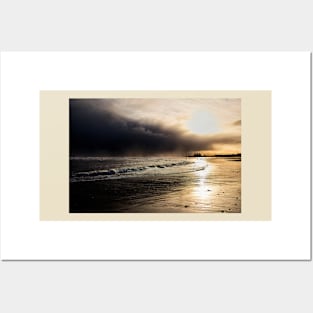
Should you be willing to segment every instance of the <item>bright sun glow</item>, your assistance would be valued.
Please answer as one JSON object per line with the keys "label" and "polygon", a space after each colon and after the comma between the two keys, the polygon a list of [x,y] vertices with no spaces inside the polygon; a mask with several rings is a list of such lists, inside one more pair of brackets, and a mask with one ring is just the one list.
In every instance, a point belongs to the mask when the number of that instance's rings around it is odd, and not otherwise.
{"label": "bright sun glow", "polygon": [[218,130],[218,126],[215,118],[207,111],[198,111],[193,114],[191,119],[187,122],[187,125],[191,132],[198,134],[205,134],[216,133]]}

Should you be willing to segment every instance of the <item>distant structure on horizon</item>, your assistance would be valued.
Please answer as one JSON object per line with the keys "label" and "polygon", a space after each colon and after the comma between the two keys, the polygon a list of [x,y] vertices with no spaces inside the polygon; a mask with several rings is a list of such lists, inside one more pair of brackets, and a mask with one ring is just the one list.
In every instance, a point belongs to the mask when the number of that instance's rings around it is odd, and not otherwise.
{"label": "distant structure on horizon", "polygon": [[241,153],[233,154],[221,154],[209,155],[203,154],[199,152],[197,152],[190,154],[188,152],[186,156],[189,157],[241,157]]}

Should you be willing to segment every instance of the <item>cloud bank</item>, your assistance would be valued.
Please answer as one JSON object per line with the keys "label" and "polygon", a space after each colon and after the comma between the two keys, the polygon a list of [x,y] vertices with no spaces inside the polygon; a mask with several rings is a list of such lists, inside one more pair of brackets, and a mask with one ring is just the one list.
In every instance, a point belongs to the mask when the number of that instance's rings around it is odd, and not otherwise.
{"label": "cloud bank", "polygon": [[216,146],[229,145],[240,145],[241,139],[239,135],[233,134],[199,135],[188,133],[180,128],[170,127],[157,121],[137,119],[124,116],[117,113],[109,103],[103,105],[95,100],[81,99],[70,99],[70,155],[109,155],[114,156],[137,155],[145,156],[152,155],[178,154],[183,155],[190,151],[209,150],[214,151]]}

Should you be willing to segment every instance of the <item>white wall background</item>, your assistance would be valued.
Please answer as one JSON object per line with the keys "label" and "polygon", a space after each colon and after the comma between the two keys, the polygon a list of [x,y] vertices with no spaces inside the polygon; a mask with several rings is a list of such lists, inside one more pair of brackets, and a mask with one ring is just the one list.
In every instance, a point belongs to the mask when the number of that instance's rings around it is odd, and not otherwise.
{"label": "white wall background", "polygon": [[[313,262],[0,262],[0,311],[7,312],[207,312],[287,312],[312,312]],[[7,50],[287,50],[313,50],[313,39],[312,1],[300,1],[276,2],[267,0],[259,1],[169,1],[120,0],[110,1],[42,1],[0,0],[0,50]]]}

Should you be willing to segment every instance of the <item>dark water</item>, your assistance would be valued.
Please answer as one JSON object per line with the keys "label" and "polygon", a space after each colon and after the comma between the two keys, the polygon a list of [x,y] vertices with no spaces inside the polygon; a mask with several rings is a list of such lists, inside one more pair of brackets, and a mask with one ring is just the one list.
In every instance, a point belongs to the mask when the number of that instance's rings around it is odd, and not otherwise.
{"label": "dark water", "polygon": [[241,209],[241,159],[237,157],[217,158],[168,158],[146,157],[122,157],[118,158],[98,157],[88,158],[71,158],[70,163],[70,213],[76,213],[125,212],[130,213],[138,212],[142,213],[157,212],[163,213],[212,212],[239,213]]}

